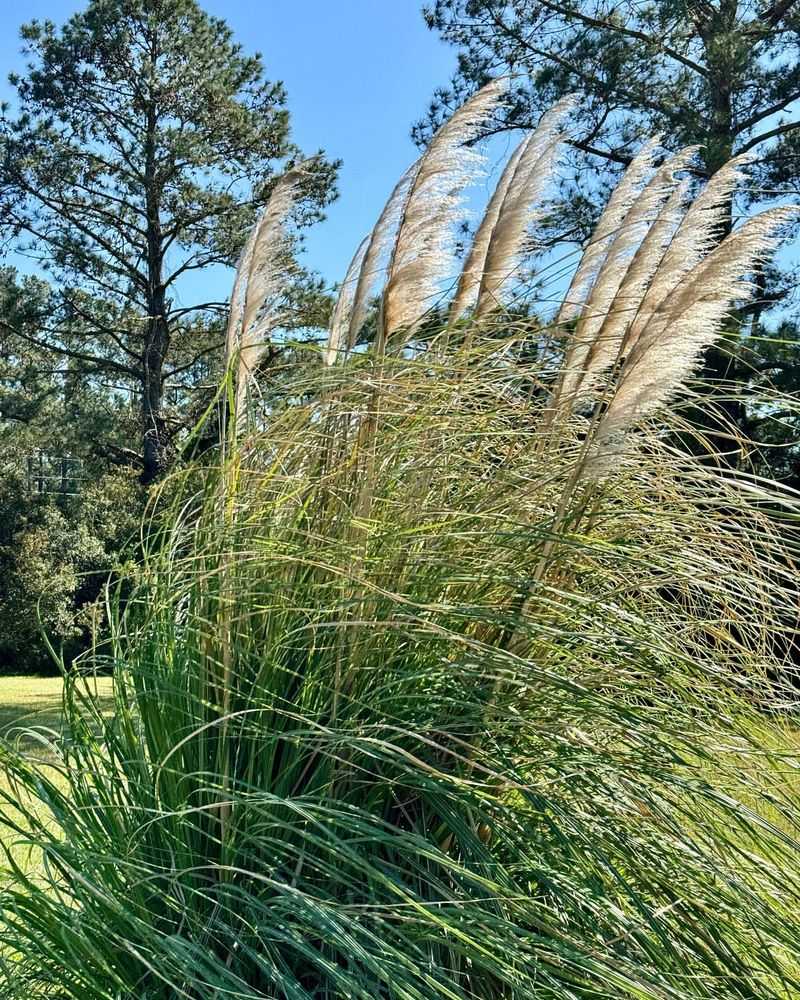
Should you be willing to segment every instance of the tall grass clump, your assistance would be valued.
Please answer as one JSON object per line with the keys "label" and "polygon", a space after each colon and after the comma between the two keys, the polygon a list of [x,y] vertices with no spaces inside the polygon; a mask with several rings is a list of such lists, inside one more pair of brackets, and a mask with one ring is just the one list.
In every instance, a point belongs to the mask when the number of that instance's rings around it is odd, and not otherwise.
{"label": "tall grass clump", "polygon": [[[658,166],[656,144],[645,147],[611,199],[553,321],[521,318],[519,270],[556,161],[566,104],[555,109],[514,155],[456,280],[448,246],[479,158],[472,143],[503,94],[496,82],[459,110],[401,182],[348,270],[326,348],[293,365],[280,398],[259,409],[254,389],[258,347],[279,323],[286,223],[296,178],[287,181],[245,250],[237,277],[228,336],[228,419],[217,463],[178,471],[165,489],[137,578],[123,606],[109,591],[110,636],[85,669],[114,666],[114,719],[96,712],[79,675],[68,675],[65,704],[71,730],[50,770],[5,749],[7,869],[0,889],[3,997],[72,1000],[272,998],[276,1000],[462,1000],[616,998],[786,998],[800,996],[797,741],[779,713],[789,708],[784,663],[798,604],[792,569],[794,497],[681,447],[686,380],[771,245],[785,212],[762,214],[719,243],[719,223],[739,172],[727,167],[691,202],[683,180],[691,149]],[[20,841],[37,850],[41,865],[20,867]]]}

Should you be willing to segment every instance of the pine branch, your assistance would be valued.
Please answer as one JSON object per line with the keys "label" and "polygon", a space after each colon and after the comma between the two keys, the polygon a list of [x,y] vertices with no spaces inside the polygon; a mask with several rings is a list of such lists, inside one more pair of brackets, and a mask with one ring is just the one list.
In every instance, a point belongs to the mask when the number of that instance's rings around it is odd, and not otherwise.
{"label": "pine branch", "polygon": [[769,131],[761,134],[754,137],[746,143],[737,152],[737,156],[748,151],[761,143],[766,141],[771,138],[783,136],[800,128],[800,120],[796,121],[788,122],[776,127]]}
{"label": "pine branch", "polygon": [[39,349],[45,351],[85,362],[92,365],[97,369],[103,369],[116,371],[137,381],[141,381],[141,373],[137,370],[112,360],[72,349],[62,345],[45,342],[23,331],[4,320],[0,318],[0,328]]}
{"label": "pine branch", "polygon": [[[640,30],[627,27],[620,23],[613,23],[585,14],[577,9],[547,0],[537,0],[543,7],[562,17],[566,20],[573,18],[590,27],[615,33],[644,42],[648,45],[701,76],[707,79],[710,75],[708,69],[669,46],[665,45],[661,39],[655,38]],[[487,5],[491,15],[495,19],[491,6]],[[498,23],[503,23],[501,18]]]}

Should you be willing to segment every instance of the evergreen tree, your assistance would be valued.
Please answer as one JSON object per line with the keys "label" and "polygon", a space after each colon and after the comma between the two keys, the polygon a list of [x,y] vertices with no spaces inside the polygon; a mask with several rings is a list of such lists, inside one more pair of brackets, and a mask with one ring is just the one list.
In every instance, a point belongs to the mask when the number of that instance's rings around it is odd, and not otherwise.
{"label": "evergreen tree", "polygon": [[[264,204],[282,164],[292,164],[300,153],[291,142],[284,87],[265,81],[261,57],[244,55],[225,23],[204,13],[195,0],[93,0],[61,28],[35,21],[21,29],[30,61],[25,75],[11,77],[17,94],[15,113],[3,120],[0,172],[0,220],[20,248],[52,272],[60,303],[54,321],[27,342],[70,359],[75,367],[106,375],[130,388],[140,402],[142,480],[151,483],[168,465],[175,431],[165,411],[165,382],[194,370],[203,355],[216,349],[215,318],[225,314],[225,302],[192,300],[185,281],[194,272],[233,263],[256,212]],[[311,163],[296,220],[301,226],[315,220],[333,195],[336,167],[318,155]],[[318,298],[318,284],[299,273],[300,303]]]}
{"label": "evergreen tree", "polygon": [[123,557],[123,549],[131,550],[146,492],[135,482],[127,446],[136,431],[136,414],[128,395],[74,360],[33,345],[59,305],[47,283],[35,277],[20,281],[10,268],[0,272],[0,673],[55,670],[42,629],[50,642],[62,647],[67,661],[84,647],[90,636],[90,625],[102,614],[95,602],[110,572]]}

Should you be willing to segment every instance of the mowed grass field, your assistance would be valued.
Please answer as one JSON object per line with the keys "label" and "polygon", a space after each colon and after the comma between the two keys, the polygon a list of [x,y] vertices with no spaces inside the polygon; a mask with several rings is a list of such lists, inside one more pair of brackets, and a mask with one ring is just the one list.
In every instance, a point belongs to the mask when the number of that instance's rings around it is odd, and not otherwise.
{"label": "mowed grass field", "polygon": [[[48,740],[57,738],[63,731],[62,697],[63,682],[60,677],[46,678],[11,676],[0,678],[0,740],[17,746],[46,768],[55,757],[46,744]],[[39,866],[37,856],[21,843],[19,834],[4,824],[0,817],[0,839],[10,848],[16,862],[29,869]],[[112,704],[112,680],[106,676],[92,681],[102,711],[110,713]],[[0,772],[0,794],[11,792],[6,775]],[[16,819],[13,808],[4,801],[0,805],[0,813]],[[51,777],[58,772],[50,767],[49,772]],[[0,855],[0,871],[4,865]]]}
{"label": "mowed grass field", "polygon": [[[32,729],[39,730],[45,736],[49,733],[56,735],[61,733],[63,727],[62,710],[62,697],[63,683],[61,677],[49,678],[11,676],[0,678],[0,739],[7,741],[20,741],[21,745],[39,753],[41,746],[40,742],[25,732]],[[92,680],[101,708],[106,711],[111,711],[112,683],[110,676]]]}

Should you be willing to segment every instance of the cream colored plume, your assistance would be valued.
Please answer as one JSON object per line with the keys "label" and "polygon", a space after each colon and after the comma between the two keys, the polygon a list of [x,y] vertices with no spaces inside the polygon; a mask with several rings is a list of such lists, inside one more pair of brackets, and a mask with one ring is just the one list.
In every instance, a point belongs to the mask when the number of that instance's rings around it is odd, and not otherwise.
{"label": "cream colored plume", "polygon": [[369,312],[370,303],[378,288],[381,276],[385,274],[398,228],[402,219],[412,186],[420,166],[420,160],[416,160],[405,172],[393,190],[368,240],[362,264],[359,271],[349,322],[346,349],[352,349]]}
{"label": "cream colored plume", "polygon": [[[585,307],[579,318],[566,358],[561,390],[561,397],[572,400],[580,389],[591,389],[593,380],[589,377],[611,366],[617,361],[626,327],[625,318],[630,316],[634,306],[629,287],[624,304],[616,299],[621,287],[631,275],[634,283],[641,283],[640,296],[644,293],[660,259],[654,252],[653,242],[646,239],[652,228],[660,230],[658,223],[662,206],[679,184],[675,174],[687,168],[696,152],[697,147],[689,147],[670,157],[657,171],[631,205],[610,240],[603,260],[587,298]],[[647,278],[641,274],[642,263],[647,260],[652,269]],[[640,256],[638,251],[644,247],[646,252]]]}
{"label": "cream colored plume", "polygon": [[777,245],[776,231],[790,219],[797,218],[798,210],[794,207],[781,207],[764,212],[750,220],[723,240],[662,303],[652,322],[643,332],[624,364],[616,390],[598,424],[589,465],[590,474],[603,474],[613,468],[613,457],[618,451],[627,431],[666,403],[694,369],[703,351],[714,342],[733,302],[745,299],[749,294],[751,285],[745,278]]}
{"label": "cream colored plume", "polygon": [[[657,216],[662,203],[672,192],[677,184],[675,172],[685,167],[694,150],[685,150],[666,161],[641,190],[648,166],[652,164],[653,142],[647,143],[628,169],[620,184],[625,190],[612,212],[606,210],[600,218],[597,229],[605,234],[601,237],[593,236],[586,252],[593,262],[584,279],[586,290],[580,293],[584,299],[564,360],[564,369],[559,390],[559,397],[574,406],[579,402],[579,389],[590,389],[592,380],[587,384],[588,364],[592,351],[602,351],[602,360],[608,357],[613,365],[620,344],[599,345],[598,336],[611,309],[616,295],[635,254]],[[610,207],[618,194],[615,190],[609,202]],[[577,270],[583,267],[583,259]]]}
{"label": "cream colored plume", "polygon": [[235,279],[226,338],[226,363],[237,359],[235,379],[237,413],[241,417],[249,374],[255,370],[267,347],[270,335],[283,317],[283,297],[287,278],[293,267],[290,237],[287,228],[288,217],[296,201],[303,170],[301,166],[289,171],[279,179],[242,254]]}
{"label": "cream colored plume", "polygon": [[370,242],[369,235],[360,244],[351,262],[341,286],[330,323],[326,348],[323,357],[324,363],[329,366],[346,355],[349,344],[349,328],[359,279]]}
{"label": "cream colored plume", "polygon": [[747,154],[733,159],[723,166],[714,174],[689,207],[661,261],[658,270],[645,295],[630,328],[630,338],[633,343],[651,323],[653,316],[660,305],[714,246],[718,243],[721,230],[729,217],[732,194],[743,177],[741,168],[750,158]]}
{"label": "cream colored plume", "polygon": [[226,332],[225,349],[225,359],[228,364],[238,350],[238,340],[241,332],[244,313],[244,304],[247,281],[253,257],[253,252],[259,232],[259,223],[252,227],[245,245],[238,261],[230,303],[229,316]]}
{"label": "cream colored plume", "polygon": [[485,159],[467,145],[478,137],[482,128],[501,100],[507,85],[506,79],[497,79],[485,86],[452,115],[436,134],[422,158],[410,189],[393,250],[383,301],[382,336],[388,337],[402,329],[408,337],[440,295],[442,282],[453,270],[453,228],[463,217],[463,192],[476,176]]}
{"label": "cream colored plume", "polygon": [[457,286],[457,290],[450,308],[450,319],[455,322],[476,304],[486,263],[486,259],[493,232],[499,218],[501,209],[521,158],[533,138],[532,133],[524,137],[509,160],[494,191],[474,238]]}
{"label": "cream colored plume", "polygon": [[685,214],[689,179],[684,179],[674,189],[649,230],[625,272],[623,279],[587,357],[586,370],[590,373],[600,372],[614,364],[620,355],[628,354],[635,344],[636,338],[631,335],[631,327],[637,317],[647,290]]}
{"label": "cream colored plume", "polygon": [[576,318],[581,312],[590,293],[598,272],[616,233],[651,172],[660,140],[656,135],[645,143],[629,165],[619,183],[612,193],[578,265],[556,319],[556,324],[564,324]]}
{"label": "cream colored plume", "polygon": [[575,98],[570,95],[557,103],[544,116],[526,144],[504,196],[488,240],[480,282],[476,315],[482,317],[495,308],[503,306],[506,290],[517,274],[521,260],[527,250],[531,226],[543,213],[542,196],[553,175],[555,163],[563,138],[559,130],[564,118],[574,106]]}

